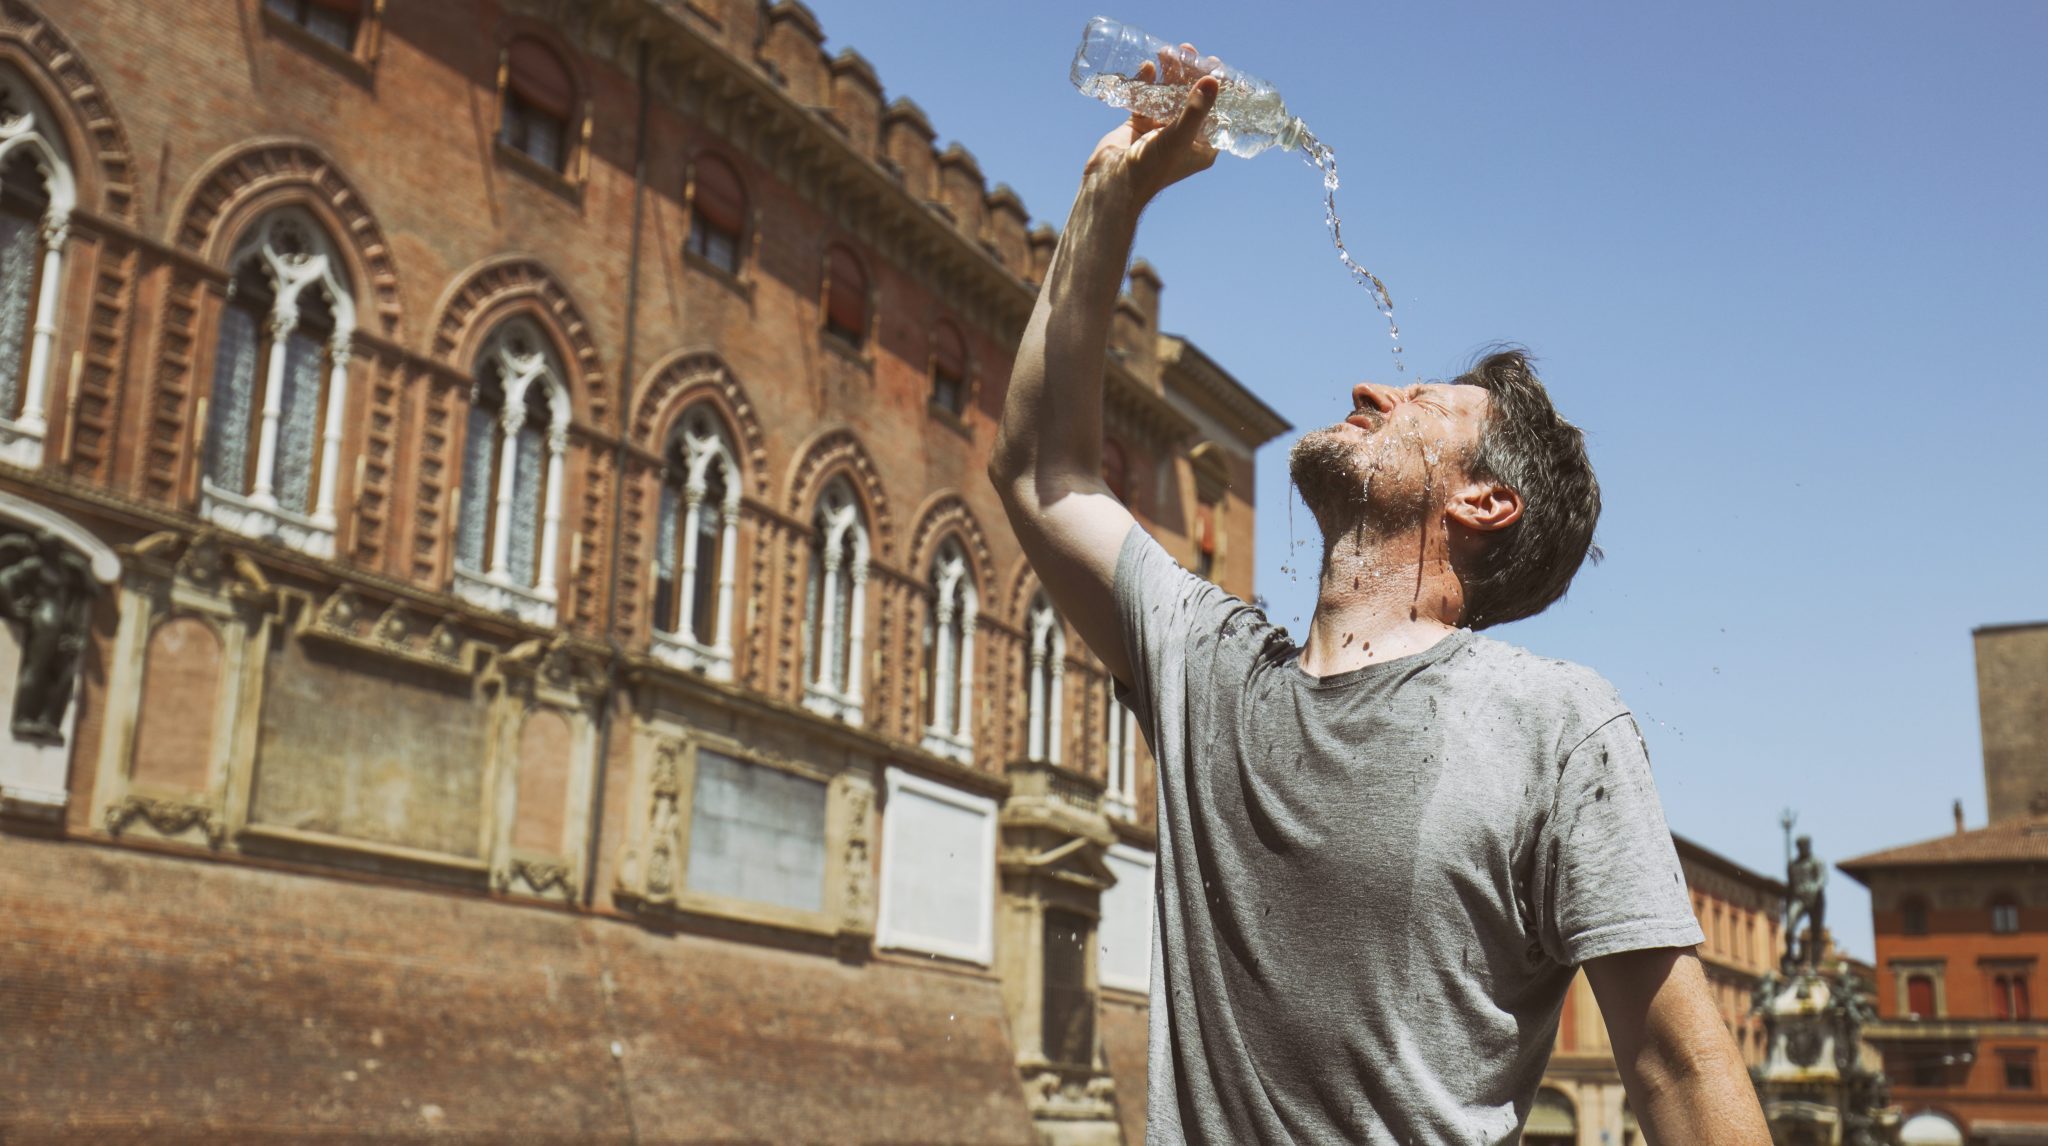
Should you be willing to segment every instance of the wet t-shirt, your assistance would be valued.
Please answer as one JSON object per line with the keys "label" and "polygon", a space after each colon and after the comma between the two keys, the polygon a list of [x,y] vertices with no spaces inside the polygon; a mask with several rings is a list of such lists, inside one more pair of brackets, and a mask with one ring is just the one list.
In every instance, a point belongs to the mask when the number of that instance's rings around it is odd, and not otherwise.
{"label": "wet t-shirt", "polygon": [[1316,680],[1298,668],[1298,649],[1257,610],[1181,568],[1139,527],[1121,550],[1115,594],[1135,680],[1127,695],[1158,761],[1158,876],[1151,985],[1148,1143],[1507,1143],[1515,1140],[1538,1087],[1574,967],[1602,955],[1701,942],[1638,729],[1613,688],[1591,671],[1459,630],[1420,653]]}

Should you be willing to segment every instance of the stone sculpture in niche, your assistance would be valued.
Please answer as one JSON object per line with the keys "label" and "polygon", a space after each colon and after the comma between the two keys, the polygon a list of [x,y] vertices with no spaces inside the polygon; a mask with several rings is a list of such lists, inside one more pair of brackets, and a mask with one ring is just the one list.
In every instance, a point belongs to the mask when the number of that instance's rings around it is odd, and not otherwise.
{"label": "stone sculpture in niche", "polygon": [[12,732],[19,738],[52,745],[63,744],[63,720],[71,702],[78,665],[87,641],[93,599],[99,591],[89,560],[47,529],[0,535],[0,615],[21,626],[21,651],[12,716]]}

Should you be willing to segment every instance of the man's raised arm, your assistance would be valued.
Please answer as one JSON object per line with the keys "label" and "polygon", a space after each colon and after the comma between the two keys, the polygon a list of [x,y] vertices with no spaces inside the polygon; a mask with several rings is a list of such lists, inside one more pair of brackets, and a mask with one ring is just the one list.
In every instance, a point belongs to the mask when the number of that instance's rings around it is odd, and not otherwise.
{"label": "man's raised arm", "polygon": [[[1197,79],[1180,114],[1170,125],[1137,116],[1102,139],[1093,153],[1014,361],[1004,413],[988,469],[1014,530],[1054,604],[1115,676],[1128,684],[1132,678],[1113,599],[1115,571],[1122,543],[1135,520],[1101,480],[1103,378],[1109,329],[1141,211],[1164,187],[1213,163],[1215,151],[1200,140],[1200,125],[1215,101],[1217,80]],[[1168,81],[1186,82],[1179,60],[1162,61]]]}

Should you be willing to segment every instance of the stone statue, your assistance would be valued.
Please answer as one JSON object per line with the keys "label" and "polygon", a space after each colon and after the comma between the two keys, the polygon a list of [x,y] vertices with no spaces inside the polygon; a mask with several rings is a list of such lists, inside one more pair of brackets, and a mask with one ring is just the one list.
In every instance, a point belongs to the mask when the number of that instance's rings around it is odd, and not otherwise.
{"label": "stone statue", "polygon": [[88,559],[46,528],[0,536],[0,616],[20,625],[22,635],[11,727],[16,737],[57,746],[63,742],[63,721],[71,701],[78,665],[88,639],[93,599],[99,590]]}
{"label": "stone statue", "polygon": [[[1786,946],[1785,961],[1788,975],[1794,967],[1817,968],[1824,935],[1826,868],[1824,861],[1813,855],[1811,837],[1803,835],[1796,840],[1797,854],[1788,866],[1788,881],[1790,892],[1785,935]],[[1799,938],[1803,925],[1809,937],[1802,943]]]}
{"label": "stone statue", "polygon": [[1783,985],[1776,972],[1766,970],[1755,985],[1752,992],[1751,1015],[1768,1014],[1777,995]]}
{"label": "stone statue", "polygon": [[1843,961],[1838,965],[1837,976],[1830,1003],[1836,1027],[1837,1067],[1847,1074],[1858,1065],[1856,1059],[1864,1026],[1876,1019],[1877,1015],[1867,996],[1869,985]]}

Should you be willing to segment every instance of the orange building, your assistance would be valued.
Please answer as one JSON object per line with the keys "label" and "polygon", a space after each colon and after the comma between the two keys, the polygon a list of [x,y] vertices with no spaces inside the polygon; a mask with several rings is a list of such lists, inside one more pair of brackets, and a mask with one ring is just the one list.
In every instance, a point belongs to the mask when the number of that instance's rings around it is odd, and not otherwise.
{"label": "orange building", "polygon": [[1954,834],[1850,859],[1838,866],[1870,889],[1876,945],[1878,1022],[1866,1028],[1865,1037],[1880,1049],[1906,1122],[1907,1143],[1993,1144],[2048,1143],[2048,1095],[2041,1074],[2048,1061],[2048,1022],[2037,1017],[2031,998],[2042,958],[2048,955],[2048,803],[2037,799],[2030,812],[1967,831],[1958,810]]}

